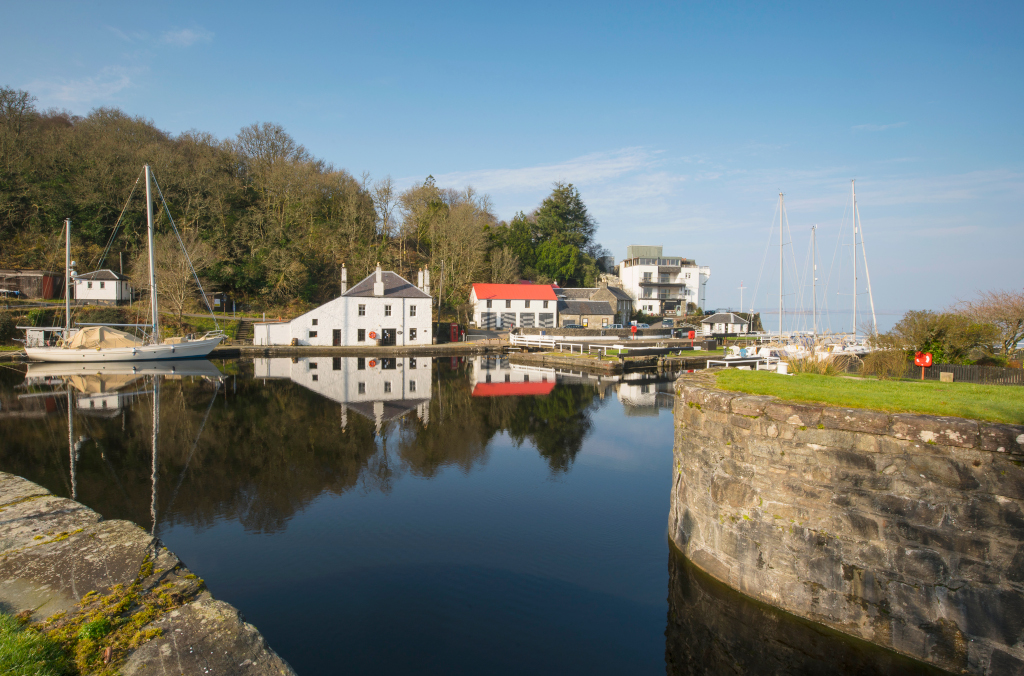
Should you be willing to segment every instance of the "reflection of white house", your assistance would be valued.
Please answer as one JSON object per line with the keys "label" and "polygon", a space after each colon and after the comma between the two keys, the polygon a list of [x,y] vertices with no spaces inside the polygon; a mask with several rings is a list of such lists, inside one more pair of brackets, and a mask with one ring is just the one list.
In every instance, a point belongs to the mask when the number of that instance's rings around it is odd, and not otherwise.
{"label": "reflection of white house", "polygon": [[704,335],[737,334],[745,334],[749,332],[749,321],[740,316],[733,313],[717,313],[704,318],[701,322]]}
{"label": "reflection of white house", "polygon": [[104,269],[78,275],[74,279],[74,298],[78,300],[87,300],[93,303],[102,304],[120,304],[129,302],[131,298],[131,288],[127,277],[123,275],[108,269]]}
{"label": "reflection of white house", "polygon": [[258,379],[289,379],[329,399],[342,404],[342,429],[346,428],[348,411],[352,410],[375,422],[379,434],[383,422],[403,416],[413,409],[425,426],[429,421],[429,407],[432,389],[432,360],[428,358],[404,357],[393,358],[349,357],[306,357],[297,359],[285,358],[258,358],[254,360],[254,377]]}
{"label": "reflection of white house", "polygon": [[474,307],[472,320],[479,328],[507,330],[513,326],[525,328],[553,328],[557,325],[558,299],[551,285],[529,284],[497,284],[479,283],[472,286],[469,301]]}
{"label": "reflection of white house", "polygon": [[379,264],[375,272],[347,291],[347,272],[343,267],[341,296],[288,322],[255,322],[253,345],[372,346],[428,345],[432,343],[431,324],[432,299],[429,293],[429,271],[421,271],[418,287],[392,271],[382,271]]}

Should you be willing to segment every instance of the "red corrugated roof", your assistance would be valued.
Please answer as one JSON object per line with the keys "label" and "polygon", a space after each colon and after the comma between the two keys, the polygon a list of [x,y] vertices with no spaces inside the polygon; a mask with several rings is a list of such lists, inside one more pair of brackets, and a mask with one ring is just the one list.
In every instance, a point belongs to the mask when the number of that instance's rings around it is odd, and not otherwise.
{"label": "red corrugated roof", "polygon": [[499,284],[480,283],[472,285],[478,300],[496,299],[505,300],[558,300],[551,286],[535,284],[530,285],[514,284]]}
{"label": "red corrugated roof", "polygon": [[554,382],[501,382],[497,383],[479,383],[473,388],[472,396],[477,397],[512,396],[541,396],[549,394],[555,386]]}

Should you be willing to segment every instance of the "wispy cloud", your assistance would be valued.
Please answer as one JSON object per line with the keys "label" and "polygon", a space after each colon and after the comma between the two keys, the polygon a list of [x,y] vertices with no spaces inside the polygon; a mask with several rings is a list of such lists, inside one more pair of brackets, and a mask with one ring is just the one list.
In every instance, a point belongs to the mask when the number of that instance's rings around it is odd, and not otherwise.
{"label": "wispy cloud", "polygon": [[149,35],[144,31],[125,31],[113,26],[107,25],[106,29],[122,40],[129,43],[134,43],[146,39]]}
{"label": "wispy cloud", "polygon": [[37,94],[44,105],[71,106],[104,102],[119,92],[133,86],[132,76],[140,73],[140,69],[129,69],[121,67],[105,67],[98,75],[76,79],[37,80],[28,84],[28,89]]}
{"label": "wispy cloud", "polygon": [[188,28],[179,30],[167,31],[161,35],[161,43],[180,47],[188,47],[200,42],[210,42],[214,36],[212,32],[202,28]]}
{"label": "wispy cloud", "polygon": [[882,131],[890,129],[903,127],[909,124],[905,121],[901,122],[888,124],[867,124],[855,125],[850,128],[855,131]]}
{"label": "wispy cloud", "polygon": [[435,177],[439,185],[458,186],[471,185],[484,192],[516,192],[550,188],[555,181],[563,180],[579,185],[612,179],[651,165],[655,160],[651,152],[643,148],[625,148],[617,151],[593,153],[559,163],[507,169],[493,169],[443,174]]}

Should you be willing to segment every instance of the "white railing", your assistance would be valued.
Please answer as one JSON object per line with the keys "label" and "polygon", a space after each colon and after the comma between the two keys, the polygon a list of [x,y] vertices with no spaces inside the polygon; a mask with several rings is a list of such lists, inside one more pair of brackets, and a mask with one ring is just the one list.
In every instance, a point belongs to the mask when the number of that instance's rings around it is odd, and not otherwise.
{"label": "white railing", "polygon": [[510,345],[515,346],[532,347],[545,348],[543,347],[554,349],[556,341],[553,337],[535,336],[516,334],[512,334],[510,338]]}
{"label": "white railing", "polygon": [[565,347],[569,347],[568,351],[572,353],[578,348],[581,355],[582,355],[585,349],[583,343],[572,343],[558,342],[557,347],[558,351],[562,352],[566,351]]}

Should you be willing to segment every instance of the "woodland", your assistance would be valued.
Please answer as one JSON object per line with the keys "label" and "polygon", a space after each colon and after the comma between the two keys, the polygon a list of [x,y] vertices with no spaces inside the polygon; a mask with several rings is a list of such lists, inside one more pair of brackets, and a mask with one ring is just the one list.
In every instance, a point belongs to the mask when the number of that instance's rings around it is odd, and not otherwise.
{"label": "woodland", "polygon": [[[0,268],[62,269],[63,222],[72,218],[73,255],[79,273],[107,267],[139,278],[145,257],[146,231],[143,165],[150,164],[168,208],[208,292],[219,290],[253,312],[321,303],[338,295],[341,264],[348,268],[350,281],[370,273],[377,263],[415,281],[417,270],[428,267],[442,313],[454,315],[465,309],[471,283],[529,280],[566,286],[596,285],[606,251],[595,240],[596,223],[575,186],[561,181],[531,213],[518,213],[508,221],[497,219],[488,196],[469,187],[442,187],[430,176],[402,190],[391,177],[356,176],[316,156],[275,123],[253,123],[226,140],[195,129],[175,135],[159,129],[153,121],[112,108],[97,108],[83,118],[62,110],[39,110],[31,93],[0,86]],[[156,204],[158,245],[174,248],[168,213]],[[168,253],[159,264],[172,278],[181,265]],[[195,297],[182,298],[182,310],[198,304]]]}

